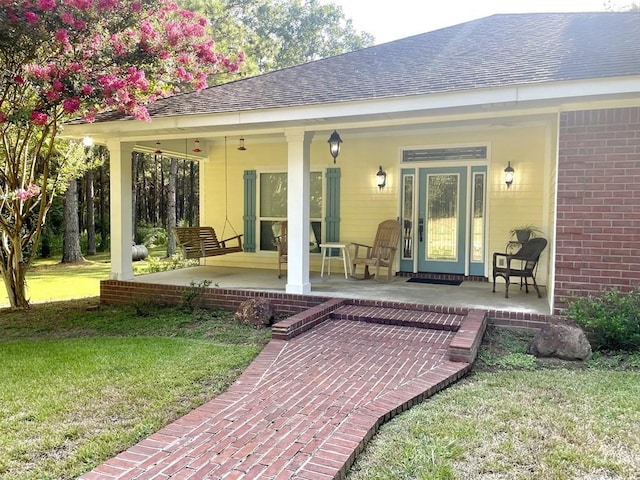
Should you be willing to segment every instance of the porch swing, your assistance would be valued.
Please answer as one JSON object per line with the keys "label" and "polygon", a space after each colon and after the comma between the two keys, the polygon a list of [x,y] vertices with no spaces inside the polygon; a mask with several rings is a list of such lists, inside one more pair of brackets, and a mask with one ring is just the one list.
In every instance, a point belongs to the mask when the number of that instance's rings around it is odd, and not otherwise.
{"label": "porch swing", "polygon": [[[228,215],[227,180],[227,138],[225,135],[225,220],[222,233],[223,240],[219,240],[213,227],[208,226],[188,227],[175,227],[174,230],[176,240],[183,253],[185,259],[194,259],[224,255],[243,251],[242,242],[242,234],[238,234],[229,220]],[[234,236],[224,238],[227,224],[233,232]],[[187,149],[186,144],[187,140],[185,138],[185,159]]]}

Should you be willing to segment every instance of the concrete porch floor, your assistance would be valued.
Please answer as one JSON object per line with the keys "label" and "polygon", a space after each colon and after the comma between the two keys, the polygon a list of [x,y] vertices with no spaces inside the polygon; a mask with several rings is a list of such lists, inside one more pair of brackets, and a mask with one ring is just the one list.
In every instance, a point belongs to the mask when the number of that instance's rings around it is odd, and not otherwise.
{"label": "concrete porch floor", "polygon": [[[417,283],[408,283],[406,277],[396,277],[389,283],[351,278],[345,279],[341,266],[337,262],[333,265],[331,275],[320,276],[319,272],[310,272],[311,295],[340,298],[393,301],[416,304],[461,307],[528,314],[549,315],[550,311],[546,287],[540,287],[543,298],[539,298],[531,286],[528,294],[515,285],[511,285],[508,300],[504,296],[504,284],[496,284],[496,292],[492,293],[492,282],[466,281],[459,286],[440,285]],[[197,284],[205,280],[211,281],[211,287],[262,291],[285,292],[286,284],[286,272],[280,280],[275,270],[223,267],[215,266],[198,266],[182,269],[136,276],[133,282],[138,282],[168,285],[189,286],[193,281]]]}

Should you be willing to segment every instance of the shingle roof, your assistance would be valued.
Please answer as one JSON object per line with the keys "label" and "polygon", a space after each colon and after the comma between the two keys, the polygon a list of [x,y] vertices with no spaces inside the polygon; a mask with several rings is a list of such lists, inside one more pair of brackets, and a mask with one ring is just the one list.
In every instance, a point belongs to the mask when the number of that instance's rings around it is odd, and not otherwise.
{"label": "shingle roof", "polygon": [[[511,14],[496,15],[286,69],[209,88],[197,93],[185,94],[162,100],[150,105],[149,111],[153,117],[245,111],[397,97],[512,85],[633,75],[640,75],[640,13],[597,13]],[[112,114],[100,120],[115,119]]]}

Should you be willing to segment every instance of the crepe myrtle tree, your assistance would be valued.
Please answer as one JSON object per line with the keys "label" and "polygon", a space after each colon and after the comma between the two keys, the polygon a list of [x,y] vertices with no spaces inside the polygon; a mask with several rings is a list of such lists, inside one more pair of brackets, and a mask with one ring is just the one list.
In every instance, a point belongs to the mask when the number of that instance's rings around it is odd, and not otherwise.
{"label": "crepe myrtle tree", "polygon": [[241,52],[230,57],[216,52],[206,19],[165,0],[0,0],[0,268],[12,309],[28,309],[25,274],[35,255],[38,240],[53,198],[74,174],[74,166],[81,163],[82,145],[66,145],[57,138],[67,121],[74,119],[91,123],[102,110],[117,110],[141,120],[151,120],[145,105],[162,97],[186,90],[204,89],[211,75],[237,71],[244,58]]}

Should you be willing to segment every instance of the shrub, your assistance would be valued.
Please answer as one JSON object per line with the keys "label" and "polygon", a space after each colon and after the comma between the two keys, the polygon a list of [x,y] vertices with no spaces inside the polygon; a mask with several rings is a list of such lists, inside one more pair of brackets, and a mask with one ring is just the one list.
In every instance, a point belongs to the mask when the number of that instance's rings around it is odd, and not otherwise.
{"label": "shrub", "polygon": [[626,293],[621,292],[615,289],[604,292],[596,296],[579,297],[570,301],[567,308],[567,315],[584,328],[594,351],[632,351],[640,349],[640,286],[631,291]]}
{"label": "shrub", "polygon": [[199,264],[198,260],[192,259],[185,259],[181,252],[179,252],[168,258],[159,258],[151,256],[147,257],[147,273],[153,273],[179,269],[198,265]]}
{"label": "shrub", "polygon": [[145,245],[148,249],[149,248],[167,245],[167,232],[165,228],[148,225],[139,225],[136,234],[136,243]]}

